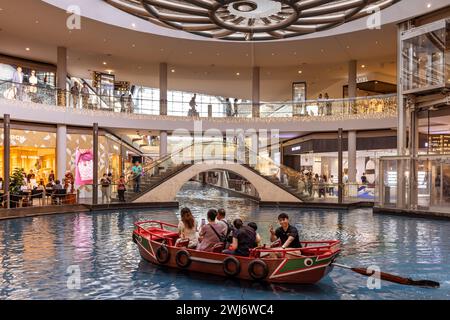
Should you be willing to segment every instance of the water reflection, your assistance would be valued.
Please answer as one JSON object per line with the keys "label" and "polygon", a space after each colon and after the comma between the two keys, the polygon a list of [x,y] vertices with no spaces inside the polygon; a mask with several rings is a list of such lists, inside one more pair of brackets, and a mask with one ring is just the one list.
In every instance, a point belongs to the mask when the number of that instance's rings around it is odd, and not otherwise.
{"label": "water reflection", "polygon": [[[205,218],[208,208],[226,208],[230,220],[240,217],[247,221],[256,221],[264,242],[269,242],[268,227],[272,224],[276,225],[278,213],[285,212],[290,215],[292,223],[298,226],[302,239],[309,240],[340,239],[344,244],[340,262],[354,266],[378,265],[385,271],[413,277],[419,279],[433,279],[441,282],[441,289],[427,289],[402,286],[383,282],[382,290],[368,290],[366,284],[367,279],[348,271],[336,269],[318,284],[313,286],[263,284],[166,269],[142,261],[131,237],[134,221],[154,219],[177,223],[179,216],[178,210],[145,210],[50,216],[4,221],[0,222],[0,299],[248,299],[431,299],[450,299],[450,222],[374,215],[369,210],[333,211],[272,208],[258,208],[254,202],[242,198],[227,197],[225,192],[191,183],[184,187],[179,194],[180,204],[191,208],[198,222]],[[67,288],[67,267],[78,264],[81,271],[81,290],[71,290]]]}

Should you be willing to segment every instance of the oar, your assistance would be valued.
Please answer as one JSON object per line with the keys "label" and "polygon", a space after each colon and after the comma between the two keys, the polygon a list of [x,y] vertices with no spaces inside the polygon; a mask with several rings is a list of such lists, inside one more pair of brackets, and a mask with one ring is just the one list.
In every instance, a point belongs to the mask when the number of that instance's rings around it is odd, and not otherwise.
{"label": "oar", "polygon": [[[380,276],[381,280],[392,282],[404,285],[417,286],[437,288],[439,288],[441,283],[430,280],[415,280],[394,275],[388,273],[380,272]],[[374,272],[368,272],[367,268],[353,268],[342,264],[332,263],[332,265],[346,269],[348,269],[365,276],[373,276]]]}

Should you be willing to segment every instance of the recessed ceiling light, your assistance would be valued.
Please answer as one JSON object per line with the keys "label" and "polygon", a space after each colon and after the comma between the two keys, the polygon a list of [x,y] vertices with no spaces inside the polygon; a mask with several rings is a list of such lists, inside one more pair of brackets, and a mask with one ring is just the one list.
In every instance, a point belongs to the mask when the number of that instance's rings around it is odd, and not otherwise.
{"label": "recessed ceiling light", "polygon": [[238,76],[240,76],[240,73],[238,72],[235,74]]}
{"label": "recessed ceiling light", "polygon": [[137,46],[134,44],[132,44],[132,47],[135,48]]}
{"label": "recessed ceiling light", "polygon": [[363,68],[365,68],[367,66],[363,64],[363,65],[360,66]]}
{"label": "recessed ceiling light", "polygon": [[299,70],[298,73],[301,74],[304,72],[301,70]]}
{"label": "recessed ceiling light", "polygon": [[190,50],[189,54],[193,54],[192,50],[191,52]]}
{"label": "recessed ceiling light", "polygon": [[136,24],[134,23],[133,23],[130,25],[134,28],[136,28]]}
{"label": "recessed ceiling light", "polygon": [[345,47],[348,49],[350,49],[350,46],[348,45]]}
{"label": "recessed ceiling light", "polygon": [[174,73],[175,73],[175,69],[172,69],[171,72]]}
{"label": "recessed ceiling light", "polygon": [[276,54],[274,53],[270,54],[273,56]]}
{"label": "recessed ceiling light", "polygon": [[30,51],[30,48],[28,47],[24,49],[27,51]]}
{"label": "recessed ceiling light", "polygon": [[427,6],[427,8],[431,8],[431,3],[428,3]]}
{"label": "recessed ceiling light", "polygon": [[39,22],[39,20],[36,20],[35,23],[38,24]]}
{"label": "recessed ceiling light", "polygon": [[103,65],[107,65],[107,62],[103,62]]}

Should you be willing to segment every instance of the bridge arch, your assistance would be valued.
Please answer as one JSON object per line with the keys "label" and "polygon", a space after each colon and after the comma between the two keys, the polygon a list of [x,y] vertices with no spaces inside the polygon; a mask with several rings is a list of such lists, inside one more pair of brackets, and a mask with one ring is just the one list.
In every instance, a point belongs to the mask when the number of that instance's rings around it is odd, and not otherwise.
{"label": "bridge arch", "polygon": [[247,167],[238,163],[226,161],[220,163],[206,162],[202,162],[196,163],[188,167],[174,176],[163,182],[151,190],[135,200],[134,202],[174,202],[177,194],[183,185],[193,177],[205,171],[222,170],[226,170],[241,176],[251,183],[255,188],[259,195],[261,202],[297,203],[302,202],[298,198],[263,177]]}

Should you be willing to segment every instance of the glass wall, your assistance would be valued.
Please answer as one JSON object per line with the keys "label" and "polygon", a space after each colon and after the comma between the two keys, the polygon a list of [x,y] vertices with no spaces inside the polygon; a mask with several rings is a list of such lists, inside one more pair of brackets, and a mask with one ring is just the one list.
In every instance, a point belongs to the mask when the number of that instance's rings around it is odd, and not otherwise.
{"label": "glass wall", "polygon": [[420,90],[429,90],[443,87],[450,86],[450,43],[449,39],[450,29],[450,20],[442,20],[404,32],[402,36],[403,76],[403,89],[405,93],[414,92]]}
{"label": "glass wall", "polygon": [[[34,174],[36,181],[38,182],[42,179],[46,184],[51,171],[56,172],[56,133],[52,132],[35,131],[12,129],[11,132],[11,137],[10,174],[17,168],[23,168],[27,174]],[[3,145],[3,130],[1,130],[0,149],[0,154],[3,154],[4,150]],[[0,159],[0,170],[2,176],[3,174],[3,155]]]}

